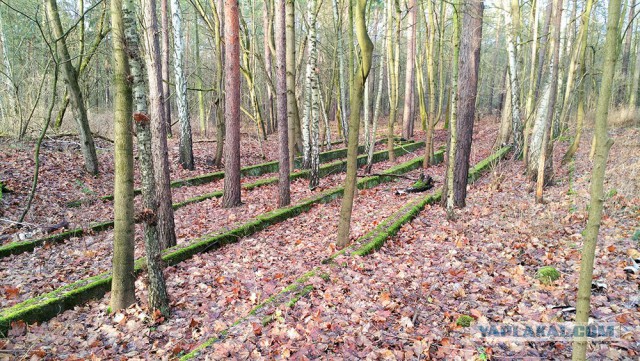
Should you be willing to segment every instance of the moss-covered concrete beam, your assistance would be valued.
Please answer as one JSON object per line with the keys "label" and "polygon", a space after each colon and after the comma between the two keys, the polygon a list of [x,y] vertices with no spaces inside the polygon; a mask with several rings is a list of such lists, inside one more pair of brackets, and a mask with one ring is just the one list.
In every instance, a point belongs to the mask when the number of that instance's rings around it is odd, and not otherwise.
{"label": "moss-covered concrete beam", "polygon": [[[100,275],[75,282],[46,294],[35,297],[13,306],[0,311],[0,334],[5,335],[13,321],[22,320],[28,323],[45,321],[66,310],[83,303],[90,299],[101,297],[110,289],[111,277],[108,272]],[[196,254],[213,250],[230,243],[234,243],[243,238],[308,210],[315,204],[327,202],[342,196],[344,189],[341,185],[308,198],[295,205],[267,212],[230,231],[213,235],[208,235],[188,244],[180,245],[164,250],[162,258],[167,264],[173,265],[190,258]],[[395,179],[391,177],[377,176],[371,176],[359,180],[357,184],[360,189],[370,188],[382,183]],[[414,169],[417,160],[413,159],[393,168],[395,174],[404,173]],[[144,265],[144,258],[136,260],[136,274],[140,273]]]}
{"label": "moss-covered concrete beam", "polygon": [[[359,256],[365,256],[382,246],[388,237],[395,235],[402,225],[412,220],[427,204],[431,204],[440,200],[442,191],[440,190],[435,193],[418,199],[406,205],[386,219],[373,230],[358,239],[355,243],[344,249],[336,252],[321,263],[328,264],[340,255]],[[312,286],[300,286],[312,276],[320,273],[321,267],[316,267],[303,275],[277,294],[255,308],[247,315],[234,322],[231,327],[223,331],[218,335],[210,338],[182,357],[181,361],[191,360],[204,350],[213,344],[225,338],[231,328],[243,322],[269,304],[283,303],[278,301],[280,295],[295,293],[288,303],[293,305],[300,298],[296,295],[312,292]],[[489,169],[492,164],[506,155],[510,148],[504,147],[484,160],[480,162],[470,170],[469,175],[470,182],[475,181],[478,177]],[[405,171],[407,169],[412,169],[424,157],[420,157],[385,171],[386,174]],[[444,149],[436,153],[436,162],[442,162],[444,155]],[[263,324],[271,321],[271,319],[263,319]],[[354,248],[363,243],[363,245],[354,251]],[[359,185],[368,183],[360,181]],[[380,175],[379,179],[384,177]]]}
{"label": "moss-covered concrete beam", "polygon": [[[31,251],[37,247],[41,246],[47,243],[59,243],[74,237],[79,237],[85,234],[84,228],[77,228],[68,231],[46,237],[35,239],[9,243],[0,247],[0,258]],[[200,195],[173,204],[173,209],[176,210],[185,206],[214,198],[219,198],[223,196],[223,191],[216,191]],[[346,170],[346,160],[339,160],[334,162],[321,166],[319,172],[320,177],[324,177],[328,175],[341,172]],[[415,142],[399,146],[394,149],[396,156],[401,156],[417,150],[424,146],[424,142]],[[244,189],[249,190],[271,184],[275,184],[279,181],[277,177],[273,177],[242,185]],[[95,233],[111,229],[114,225],[114,221],[105,221],[96,224],[90,225],[87,231]],[[388,152],[385,150],[374,153],[373,163],[381,162],[388,159]],[[309,178],[310,170],[302,170],[291,174],[289,179]],[[358,157],[358,166],[366,165],[367,155],[362,155]],[[337,150],[333,153],[343,150]]]}

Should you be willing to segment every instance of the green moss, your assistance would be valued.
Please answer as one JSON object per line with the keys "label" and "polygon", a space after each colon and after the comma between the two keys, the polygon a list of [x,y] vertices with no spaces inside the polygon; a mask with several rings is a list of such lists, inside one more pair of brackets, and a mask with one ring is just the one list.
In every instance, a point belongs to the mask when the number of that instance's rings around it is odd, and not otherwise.
{"label": "green moss", "polygon": [[329,282],[330,281],[330,277],[329,274],[325,273],[323,273],[318,276],[326,282]]}
{"label": "green moss", "polygon": [[303,287],[303,289],[296,293],[292,299],[287,302],[287,306],[291,308],[294,307],[297,302],[302,298],[308,295],[314,289],[313,285],[307,285]]}
{"label": "green moss", "polygon": [[474,320],[474,318],[470,316],[466,315],[460,315],[456,321],[456,325],[458,326],[465,327],[470,327],[470,326]]}
{"label": "green moss", "polygon": [[631,238],[632,238],[632,240],[636,241],[640,241],[640,228],[638,228],[634,233]]}
{"label": "green moss", "polygon": [[554,267],[550,266],[544,266],[537,271],[536,278],[538,279],[544,284],[548,285],[559,279],[560,275],[559,271],[557,271]]}
{"label": "green moss", "polygon": [[[19,319],[29,322],[44,321],[67,309],[71,308],[91,298],[103,296],[110,288],[111,276],[106,273],[95,277],[88,278],[60,288],[44,296],[31,299],[13,307],[5,313],[0,314],[0,332],[5,327],[10,327],[10,322]],[[242,238],[307,210],[315,203],[330,201],[342,195],[343,187],[336,187],[318,195],[308,198],[297,205],[269,212],[230,231],[212,236],[206,236],[190,244],[173,247],[163,252],[163,260],[170,265],[176,264],[193,256],[193,255],[221,247],[229,243],[236,242]],[[361,179],[358,183],[359,188],[368,188],[387,181],[384,177],[374,176]],[[290,287],[285,288],[282,292],[289,292],[297,288],[303,282],[316,272],[316,269],[306,274]],[[135,261],[136,274],[140,272],[145,264],[142,258]],[[409,167],[399,167],[398,172],[408,171]],[[413,160],[403,164],[413,164]]]}

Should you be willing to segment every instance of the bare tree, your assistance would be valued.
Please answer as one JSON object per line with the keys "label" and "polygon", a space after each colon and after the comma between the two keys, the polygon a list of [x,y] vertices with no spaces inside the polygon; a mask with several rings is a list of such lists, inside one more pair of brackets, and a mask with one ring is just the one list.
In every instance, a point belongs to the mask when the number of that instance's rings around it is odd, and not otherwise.
{"label": "bare tree", "polygon": [[225,164],[225,170],[223,204],[226,209],[241,205],[240,162],[240,62],[239,16],[238,0],[225,0],[225,25],[224,29],[225,49],[225,103],[226,139],[224,152]]}
{"label": "bare tree", "polygon": [[280,208],[290,204],[290,167],[288,141],[287,110],[287,94],[286,53],[286,8],[285,0],[277,0],[275,10],[274,8],[275,16],[276,57],[276,91],[278,131],[279,147],[279,195],[278,204]]}

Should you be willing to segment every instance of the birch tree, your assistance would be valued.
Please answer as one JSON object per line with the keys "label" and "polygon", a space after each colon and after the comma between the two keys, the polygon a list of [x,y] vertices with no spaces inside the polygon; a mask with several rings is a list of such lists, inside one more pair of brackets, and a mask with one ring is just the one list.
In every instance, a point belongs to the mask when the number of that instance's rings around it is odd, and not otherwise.
{"label": "birch tree", "polygon": [[289,148],[290,166],[293,170],[294,159],[296,152],[296,144],[298,144],[298,133],[300,130],[299,110],[296,95],[296,68],[295,45],[295,15],[294,0],[286,0],[285,8],[286,12],[286,62],[287,68],[286,72],[287,76],[287,101],[288,123]]}
{"label": "birch tree", "polygon": [[311,124],[315,119],[313,112],[317,107],[314,101],[317,84],[316,68],[317,66],[317,33],[316,14],[317,2],[314,0],[307,1],[307,9],[308,45],[308,54],[305,73],[304,98],[304,105],[302,125],[303,147],[303,168],[311,168]]}
{"label": "birch tree", "polygon": [[520,86],[518,74],[517,56],[517,45],[519,42],[518,30],[520,25],[518,21],[519,7],[518,0],[503,0],[503,5],[510,10],[505,12],[505,24],[507,29],[506,33],[507,43],[508,65],[508,70],[510,85],[511,97],[510,95],[511,105],[512,129],[514,149],[514,153],[519,156],[522,149],[522,122],[520,112]]}
{"label": "birch tree", "polygon": [[194,166],[192,143],[192,134],[190,121],[188,112],[187,91],[187,82],[184,71],[184,56],[185,50],[182,35],[182,15],[179,0],[171,0],[171,16],[173,28],[174,52],[174,73],[176,88],[176,102],[178,110],[178,118],[180,126],[179,161],[181,165],[184,169],[193,170]]}
{"label": "birch tree", "polygon": [[447,165],[445,179],[444,193],[442,198],[446,209],[448,219],[454,219],[454,181],[455,155],[457,148],[458,135],[457,132],[457,119],[458,87],[460,42],[460,28],[459,24],[460,12],[460,2],[452,3],[453,9],[453,41],[452,76],[451,86],[453,90],[451,93],[450,108],[449,139],[447,150]]}
{"label": "birch tree", "polygon": [[147,104],[147,88],[145,78],[145,69],[140,50],[141,46],[138,35],[135,4],[133,0],[124,0],[123,21],[125,29],[126,52],[128,56],[134,108],[133,117],[137,135],[144,210],[141,215],[144,226],[144,238],[148,280],[148,297],[149,309],[153,311],[158,310],[162,315],[169,316],[169,301],[163,273],[163,263],[161,255],[161,246],[158,239],[157,218],[155,211],[158,207],[151,144],[151,120],[148,113]]}
{"label": "birch tree", "polygon": [[529,158],[527,164],[527,172],[529,176],[537,181],[536,192],[536,202],[543,202],[542,195],[543,186],[549,182],[552,176],[552,169],[553,167],[551,154],[554,143],[550,142],[551,132],[551,124],[553,119],[556,100],[560,41],[560,29],[562,14],[562,0],[554,0],[553,28],[550,45],[549,69],[543,90],[542,98],[536,113],[537,114],[531,137],[529,149]]}
{"label": "birch tree", "polygon": [[344,45],[343,47],[342,26],[342,18],[338,9],[341,8],[341,0],[333,0],[332,3],[333,17],[337,36],[336,40],[338,63],[339,66],[338,75],[339,108],[339,114],[343,139],[347,140],[348,134],[348,124],[346,116],[347,102],[347,92],[344,86],[345,82]]}

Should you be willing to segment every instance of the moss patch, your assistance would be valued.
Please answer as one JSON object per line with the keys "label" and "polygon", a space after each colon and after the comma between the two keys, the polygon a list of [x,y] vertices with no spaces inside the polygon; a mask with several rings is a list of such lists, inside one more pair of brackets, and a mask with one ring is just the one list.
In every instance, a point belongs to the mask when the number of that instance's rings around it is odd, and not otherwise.
{"label": "moss patch", "polygon": [[546,285],[550,285],[551,284],[555,281],[560,278],[560,272],[555,269],[554,267],[550,266],[544,266],[537,271],[536,278],[540,280],[540,282]]}
{"label": "moss patch", "polygon": [[466,315],[460,315],[456,321],[456,325],[458,326],[465,327],[470,327],[470,326],[474,320],[474,318],[470,316]]}

